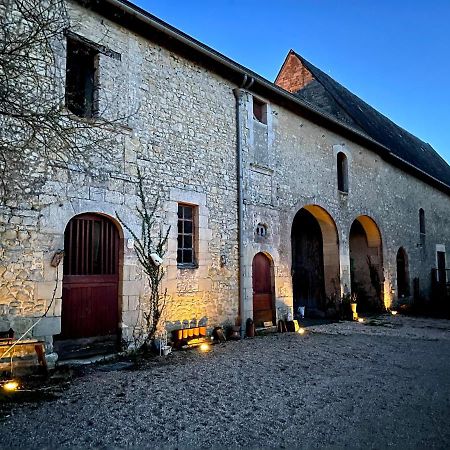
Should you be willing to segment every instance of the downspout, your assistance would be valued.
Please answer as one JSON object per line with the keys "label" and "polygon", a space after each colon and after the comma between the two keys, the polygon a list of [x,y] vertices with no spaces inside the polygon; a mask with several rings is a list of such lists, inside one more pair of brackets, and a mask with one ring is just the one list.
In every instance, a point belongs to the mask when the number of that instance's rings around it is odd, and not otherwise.
{"label": "downspout", "polygon": [[240,338],[243,339],[245,335],[244,299],[245,301],[244,292],[244,212],[243,174],[242,137],[242,118],[241,111],[242,99],[244,92],[244,88],[249,88],[255,80],[245,74],[241,87],[232,90],[236,100],[236,150],[237,184],[237,188],[238,230],[238,253],[239,257],[238,268],[239,278],[238,282],[239,290],[239,304],[240,326]]}

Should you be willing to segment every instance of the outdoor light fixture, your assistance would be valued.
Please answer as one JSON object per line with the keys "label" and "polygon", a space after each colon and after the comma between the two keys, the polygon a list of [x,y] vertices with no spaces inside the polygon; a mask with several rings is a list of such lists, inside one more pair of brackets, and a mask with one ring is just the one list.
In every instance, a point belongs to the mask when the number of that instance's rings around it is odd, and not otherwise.
{"label": "outdoor light fixture", "polygon": [[364,319],[360,317],[359,319],[358,317],[358,322],[361,323],[365,322],[364,321]]}
{"label": "outdoor light fixture", "polygon": [[395,310],[391,310],[391,315],[397,315],[397,311]]}
{"label": "outdoor light fixture", "polygon": [[17,381],[13,380],[7,382],[3,385],[3,389],[10,392],[13,391],[17,390],[18,386],[19,388],[19,384]]}
{"label": "outdoor light fixture", "polygon": [[156,267],[160,266],[162,264],[163,260],[157,253],[152,253],[151,252],[150,257],[153,263]]}
{"label": "outdoor light fixture", "polygon": [[305,329],[303,328],[299,328],[297,332],[299,333],[297,334],[304,334],[305,333]]}
{"label": "outdoor light fixture", "polygon": [[210,344],[209,344],[205,342],[206,343],[202,343],[199,348],[201,350],[199,351],[205,352],[209,351],[211,348]]}

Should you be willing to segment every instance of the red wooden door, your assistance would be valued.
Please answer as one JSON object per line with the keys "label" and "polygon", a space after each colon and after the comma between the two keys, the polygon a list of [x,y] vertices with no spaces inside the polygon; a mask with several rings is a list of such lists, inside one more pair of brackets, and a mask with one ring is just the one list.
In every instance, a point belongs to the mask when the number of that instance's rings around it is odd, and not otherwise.
{"label": "red wooden door", "polygon": [[273,279],[273,274],[270,260],[264,253],[259,253],[254,256],[252,267],[253,289],[253,318],[256,326],[261,326],[265,322],[271,321],[273,324],[275,319],[274,308],[274,299],[273,290],[274,286]]}
{"label": "red wooden door", "polygon": [[61,339],[75,339],[104,336],[112,337],[117,336],[118,328],[118,269],[119,237],[117,229],[110,220],[102,216],[91,214],[83,214],[72,219],[66,227],[65,236],[65,249],[62,306],[62,326]]}

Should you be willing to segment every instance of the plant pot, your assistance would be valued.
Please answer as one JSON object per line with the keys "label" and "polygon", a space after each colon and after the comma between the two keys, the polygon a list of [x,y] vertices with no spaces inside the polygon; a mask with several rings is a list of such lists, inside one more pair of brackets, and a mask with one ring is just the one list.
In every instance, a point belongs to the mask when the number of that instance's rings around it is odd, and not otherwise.
{"label": "plant pot", "polygon": [[350,303],[352,314],[352,318],[353,320],[357,320],[358,319],[357,308],[357,303]]}
{"label": "plant pot", "polygon": [[254,337],[255,333],[255,328],[254,323],[252,319],[248,318],[246,322],[246,337]]}
{"label": "plant pot", "polygon": [[298,308],[298,313],[300,318],[303,319],[305,315],[305,306],[301,306],[299,307]]}

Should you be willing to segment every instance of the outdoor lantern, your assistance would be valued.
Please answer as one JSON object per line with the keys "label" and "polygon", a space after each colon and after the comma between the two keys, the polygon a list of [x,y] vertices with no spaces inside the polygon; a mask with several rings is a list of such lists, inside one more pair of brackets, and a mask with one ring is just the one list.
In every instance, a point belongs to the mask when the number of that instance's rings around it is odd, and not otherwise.
{"label": "outdoor lantern", "polygon": [[14,380],[10,380],[3,385],[3,389],[10,392],[13,391],[17,390],[18,386],[19,388],[19,384],[18,382]]}
{"label": "outdoor lantern", "polygon": [[206,343],[202,343],[199,348],[202,352],[206,352],[210,351],[211,347],[210,344],[209,344],[205,342]]}

